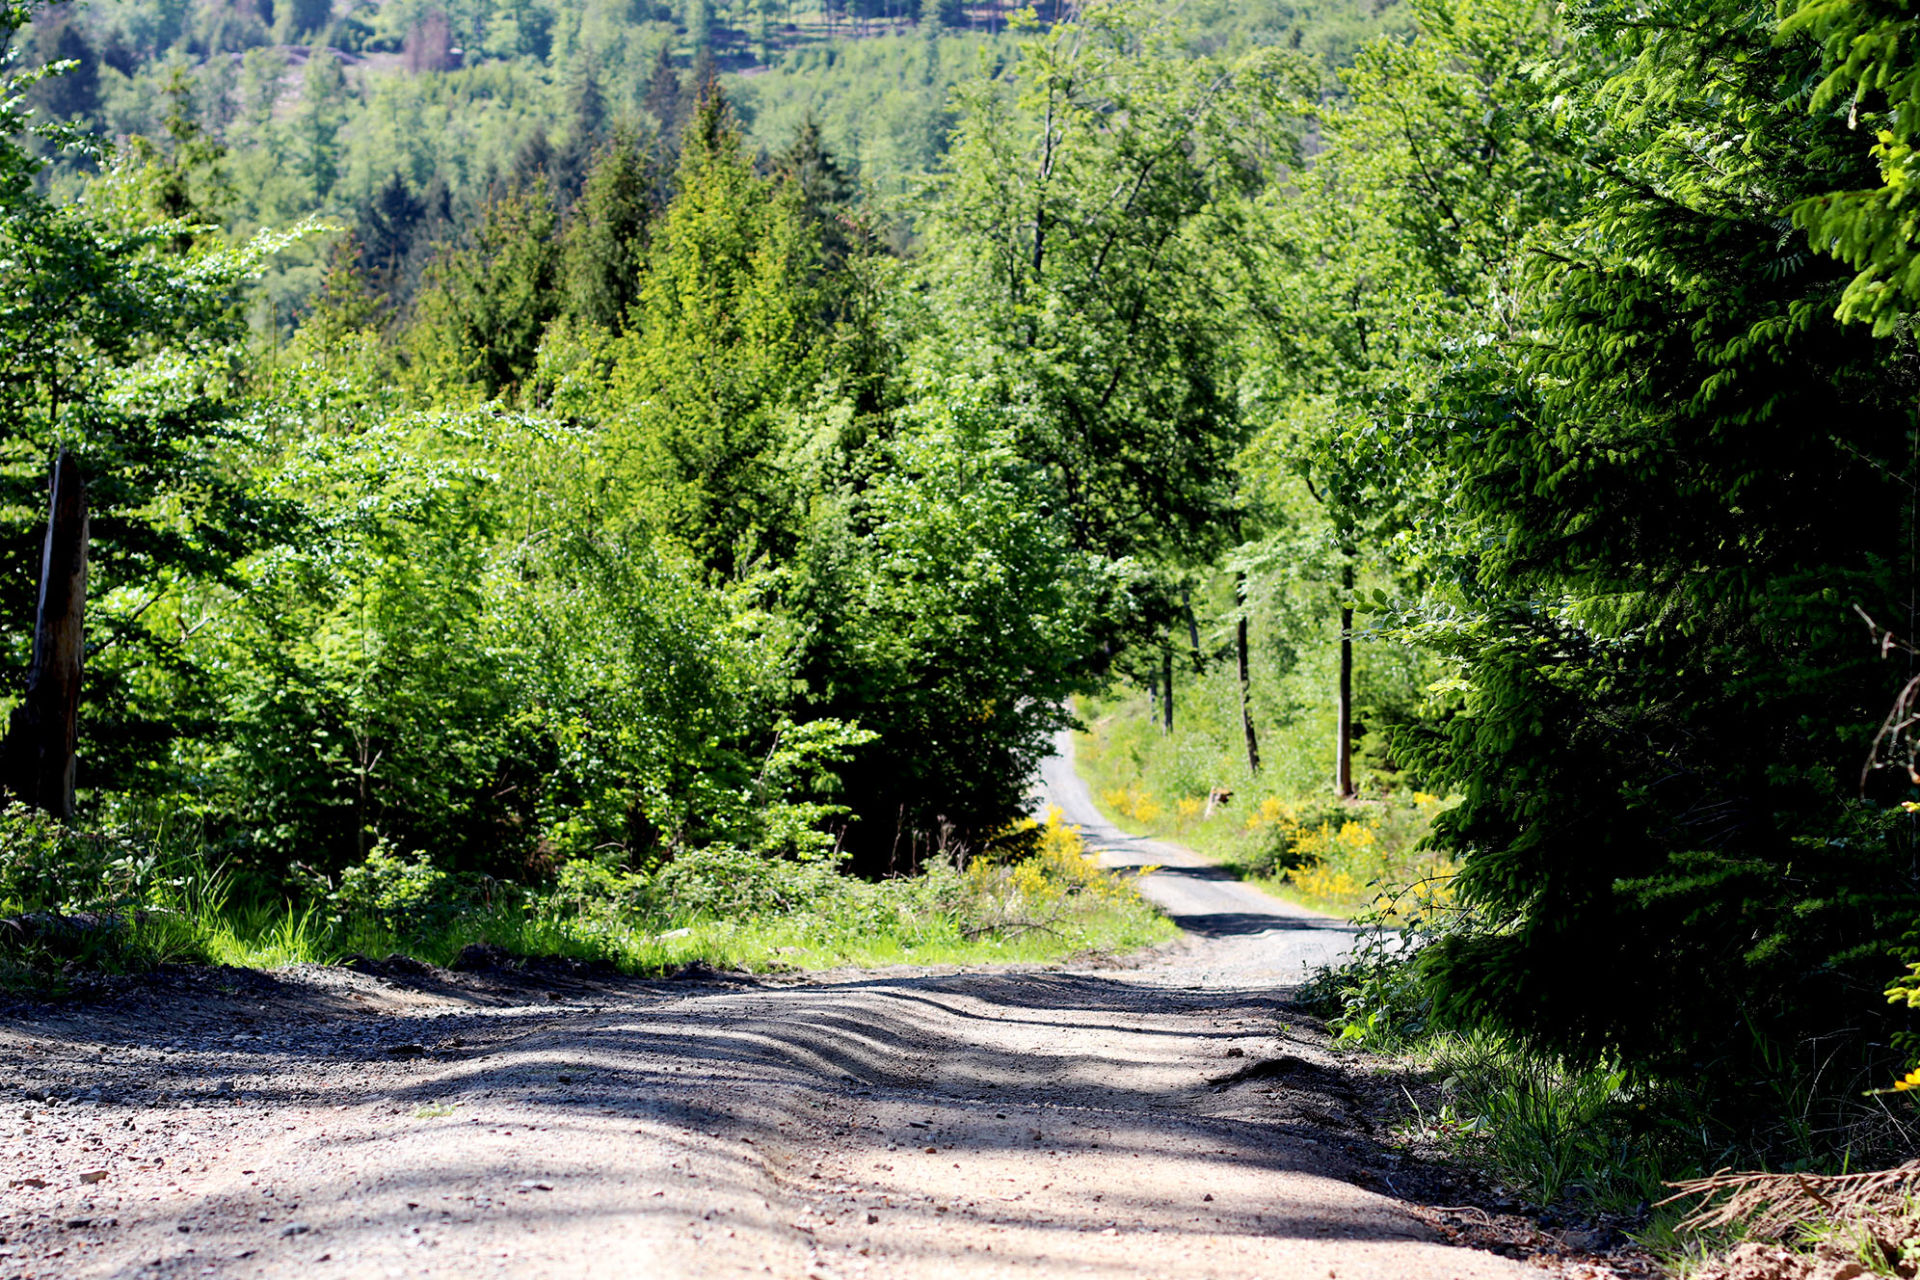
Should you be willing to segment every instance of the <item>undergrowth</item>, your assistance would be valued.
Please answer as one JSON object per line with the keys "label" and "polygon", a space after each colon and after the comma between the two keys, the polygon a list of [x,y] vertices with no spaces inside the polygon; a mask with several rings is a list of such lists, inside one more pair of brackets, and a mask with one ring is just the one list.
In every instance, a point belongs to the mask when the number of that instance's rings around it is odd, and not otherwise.
{"label": "undergrowth", "polygon": [[566,865],[550,884],[531,886],[446,872],[428,858],[379,848],[337,877],[310,876],[297,893],[275,901],[236,900],[233,878],[185,852],[165,853],[125,832],[76,832],[17,806],[0,815],[0,983],[44,990],[79,970],[134,971],[170,961],[271,968],[398,952],[444,966],[476,943],[518,954],[604,963],[629,974],[664,972],[690,963],[759,971],[858,965],[1048,961],[1079,952],[1125,950],[1165,940],[1176,930],[1121,877],[1098,869],[1056,811],[1007,844],[1019,854],[938,860],[920,875],[874,883],[845,876],[833,858],[776,858],[734,849],[692,850],[646,872],[583,860]]}
{"label": "undergrowth", "polygon": [[1543,1211],[1609,1215],[1632,1226],[1632,1235],[1671,1268],[1686,1274],[1739,1235],[1677,1230],[1692,1204],[1666,1203],[1672,1183],[1731,1166],[1819,1174],[1907,1158],[1916,1135],[1912,1099],[1891,1089],[1842,1100],[1812,1087],[1819,1063],[1779,1058],[1772,1073],[1773,1096],[1748,1112],[1756,1121],[1735,1124],[1723,1081],[1709,1071],[1688,1079],[1635,1073],[1609,1060],[1572,1061],[1484,1027],[1449,1025],[1438,1016],[1422,973],[1421,954],[1450,931],[1481,926],[1459,902],[1424,881],[1384,896],[1358,918],[1363,930],[1343,962],[1319,971],[1299,994],[1306,1005],[1326,1018],[1337,1047],[1384,1057],[1407,1073],[1406,1108],[1397,1136],[1406,1146],[1437,1150],[1485,1169],[1510,1195]]}
{"label": "undergrowth", "polygon": [[1405,887],[1362,915],[1358,942],[1343,962],[1320,971],[1300,992],[1303,1002],[1327,1019],[1337,1047],[1389,1057],[1408,1071],[1407,1107],[1397,1136],[1405,1145],[1439,1151],[1487,1170],[1514,1198],[1538,1207],[1641,1217],[1663,1194],[1663,1180],[1691,1173],[1706,1156],[1690,1123],[1697,1118],[1683,1093],[1660,1083],[1635,1080],[1612,1063],[1571,1063],[1485,1029],[1448,1027],[1438,1022],[1419,967],[1420,954],[1441,932],[1458,925],[1462,910],[1427,882]]}

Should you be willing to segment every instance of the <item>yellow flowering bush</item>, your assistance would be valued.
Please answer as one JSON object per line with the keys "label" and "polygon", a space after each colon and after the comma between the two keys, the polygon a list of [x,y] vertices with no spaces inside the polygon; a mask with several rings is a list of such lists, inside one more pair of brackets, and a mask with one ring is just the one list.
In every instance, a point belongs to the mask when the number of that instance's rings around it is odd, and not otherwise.
{"label": "yellow flowering bush", "polygon": [[[1892,982],[1883,993],[1891,1004],[1903,1004],[1911,1008],[1920,1008],[1920,962],[1909,962],[1907,973]],[[1920,1090],[1920,1066],[1916,1066],[1887,1089],[1872,1091],[1876,1093],[1906,1093]],[[1920,1036],[1907,1033],[1895,1035],[1894,1047],[1905,1053],[1910,1061],[1920,1056]],[[1920,811],[1920,807],[1909,802],[1901,806],[1911,812]]]}
{"label": "yellow flowering bush", "polygon": [[1263,798],[1249,816],[1244,829],[1248,834],[1257,834],[1266,829],[1278,828],[1283,829],[1298,825],[1298,807],[1275,796],[1268,796]]}
{"label": "yellow flowering bush", "polygon": [[1034,832],[1031,853],[1011,864],[988,858],[974,858],[964,872],[967,888],[981,899],[995,902],[1007,917],[1055,907],[1071,897],[1092,903],[1125,900],[1133,895],[1131,885],[1100,867],[1095,856],[1087,852],[1078,827],[1066,823],[1058,807],[1050,807],[1043,823],[1027,818],[1014,827],[1014,833]]}
{"label": "yellow flowering bush", "polygon": [[1368,780],[1365,799],[1341,800],[1307,782],[1297,769],[1247,775],[1236,760],[1218,756],[1193,741],[1169,740],[1156,723],[1126,713],[1093,716],[1089,732],[1075,739],[1076,761],[1105,810],[1131,829],[1179,840],[1255,880],[1281,880],[1321,905],[1344,911],[1364,910],[1378,890],[1422,883],[1443,884],[1453,869],[1442,856],[1420,848],[1435,819],[1450,802],[1432,793],[1408,788],[1374,790],[1389,779]]}
{"label": "yellow flowering bush", "polygon": [[1337,830],[1329,823],[1298,833],[1293,842],[1294,851],[1304,860],[1320,861],[1363,854],[1378,844],[1375,827],[1371,823],[1349,820],[1340,824]]}
{"label": "yellow flowering bush", "polygon": [[1349,898],[1358,893],[1361,887],[1349,872],[1322,865],[1314,865],[1295,869],[1288,873],[1288,880],[1306,896],[1324,900],[1337,900]]}
{"label": "yellow flowering bush", "polygon": [[1162,805],[1151,793],[1139,788],[1131,787],[1105,790],[1100,798],[1105,806],[1123,817],[1145,824],[1149,824],[1159,819],[1165,811]]}
{"label": "yellow flowering bush", "polygon": [[1453,868],[1443,859],[1417,852],[1417,846],[1444,802],[1428,792],[1411,792],[1366,802],[1292,801],[1273,796],[1263,797],[1245,817],[1241,830],[1253,849],[1247,868],[1255,874],[1281,877],[1311,899],[1356,906],[1369,885],[1421,883],[1423,895],[1442,893]]}

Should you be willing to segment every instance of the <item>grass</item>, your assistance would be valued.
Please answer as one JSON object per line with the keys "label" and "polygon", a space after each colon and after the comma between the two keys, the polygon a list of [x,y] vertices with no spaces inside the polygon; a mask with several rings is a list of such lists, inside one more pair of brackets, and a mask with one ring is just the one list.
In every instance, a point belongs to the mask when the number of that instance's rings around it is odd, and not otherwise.
{"label": "grass", "polygon": [[1546,1207],[1568,1199],[1606,1211],[1629,1213],[1662,1197],[1664,1179],[1675,1152],[1661,1150],[1664,1127],[1647,1120],[1658,1091],[1630,1083],[1625,1073],[1606,1066],[1578,1067],[1533,1053],[1499,1036],[1479,1032],[1437,1035],[1421,1046],[1416,1058],[1438,1082],[1443,1109],[1451,1108],[1457,1123],[1448,1135],[1442,1117],[1417,1114],[1420,1121],[1439,1121],[1429,1130],[1484,1161],[1524,1196]]}
{"label": "grass", "polygon": [[[976,859],[964,867],[941,865],[920,876],[872,884],[850,879],[824,864],[799,864],[735,853],[707,858],[690,854],[654,878],[599,869],[538,889],[461,882],[421,861],[373,858],[351,882],[354,891],[308,901],[234,902],[230,880],[189,860],[180,876],[153,875],[136,891],[142,905],[117,907],[107,923],[68,936],[0,949],[0,985],[44,991],[77,971],[134,971],[172,961],[267,969],[399,952],[433,964],[450,965],[468,945],[485,944],[518,955],[599,963],[635,976],[667,972],[692,963],[757,972],[912,964],[1047,963],[1078,954],[1122,952],[1166,941],[1178,931],[1121,876],[1098,869],[1057,815],[1033,831],[1032,853],[1009,861]],[[0,916],[20,914],[32,904],[18,893],[0,900]]]}
{"label": "grass", "polygon": [[1397,1135],[1406,1146],[1441,1151],[1497,1178],[1502,1192],[1553,1217],[1592,1218],[1627,1232],[1669,1272],[1685,1277],[1740,1240],[1741,1229],[1676,1230],[1695,1203],[1660,1204],[1675,1182],[1727,1168],[1840,1173],[1860,1162],[1871,1168],[1905,1159],[1913,1151],[1914,1112],[1909,1098],[1831,1092],[1823,1102],[1812,1086],[1821,1062],[1780,1055],[1767,1068],[1771,1099],[1747,1096],[1746,1111],[1728,1109],[1724,1081],[1706,1073],[1632,1074],[1613,1062],[1567,1060],[1487,1029],[1439,1025],[1416,958],[1421,947],[1459,924],[1458,907],[1433,903],[1388,917],[1378,912],[1341,965],[1322,972],[1302,990],[1303,1001],[1328,1018],[1339,1048],[1381,1055],[1382,1069],[1404,1073],[1408,1109]]}
{"label": "grass", "polygon": [[1178,931],[1152,909],[1121,903],[1082,911],[1046,930],[1012,930],[965,937],[966,922],[934,914],[904,920],[896,927],[872,933],[860,922],[812,912],[731,919],[668,917],[657,930],[642,924],[585,926],[509,908],[463,913],[455,922],[427,932],[363,921],[330,927],[315,922],[312,910],[285,905],[275,915],[259,909],[197,922],[199,947],[171,948],[176,957],[192,956],[210,963],[268,969],[303,963],[335,964],[355,954],[379,956],[398,951],[430,963],[450,965],[469,944],[493,945],[518,955],[610,963],[619,972],[641,975],[668,972],[694,962],[750,972],[916,964],[1046,963],[1081,953],[1126,951],[1168,940]]}
{"label": "grass", "polygon": [[1340,965],[1321,971],[1300,991],[1303,1002],[1327,1018],[1338,1049],[1379,1056],[1381,1069],[1401,1075],[1408,1106],[1395,1136],[1406,1147],[1441,1154],[1488,1174],[1501,1196],[1533,1207],[1545,1222],[1596,1219],[1624,1231],[1670,1269],[1702,1253],[1701,1241],[1679,1238],[1673,1229],[1685,1214],[1684,1206],[1657,1207],[1671,1179],[1686,1178],[1737,1158],[1720,1130],[1705,1118],[1697,1082],[1634,1077],[1614,1063],[1569,1061],[1488,1029],[1439,1025],[1416,958],[1423,947],[1459,922],[1456,905],[1407,895],[1395,911],[1371,911],[1353,950]]}
{"label": "grass", "polygon": [[1383,1068],[1403,1073],[1407,1111],[1395,1134],[1404,1146],[1438,1152],[1483,1170],[1497,1182],[1502,1194],[1553,1215],[1607,1215],[1619,1223],[1636,1223],[1636,1237],[1662,1257],[1675,1251],[1671,1230],[1681,1211],[1650,1212],[1669,1178],[1693,1175],[1711,1160],[1692,1097],[1669,1082],[1634,1079],[1613,1064],[1569,1062],[1488,1030],[1438,1027],[1414,956],[1435,920],[1404,919],[1392,926],[1376,917],[1343,964],[1323,971],[1302,990],[1303,1001],[1327,1018],[1338,1048],[1381,1056]]}

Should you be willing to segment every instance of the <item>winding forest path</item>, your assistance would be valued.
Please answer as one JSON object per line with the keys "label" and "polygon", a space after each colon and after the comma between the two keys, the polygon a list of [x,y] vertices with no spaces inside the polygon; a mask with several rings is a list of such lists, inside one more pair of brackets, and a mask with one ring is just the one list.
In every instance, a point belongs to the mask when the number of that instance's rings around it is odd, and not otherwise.
{"label": "winding forest path", "polygon": [[1530,1276],[1521,1264],[1450,1244],[1392,1192],[1400,1158],[1375,1141],[1378,1098],[1286,997],[1303,964],[1343,944],[1339,926],[1215,877],[1182,851],[1128,840],[1099,821],[1069,770],[1049,769],[1051,796],[1113,857],[1165,865],[1144,884],[1190,931],[1184,942],[1132,964],[1077,968],[910,969],[757,979],[641,983],[423,971],[424,966],[172,973],[105,1000],[0,1009],[0,1276],[435,1277],[1227,1277],[1406,1280]]}
{"label": "winding forest path", "polygon": [[1284,989],[1338,956],[1351,943],[1355,930],[1348,922],[1287,903],[1236,879],[1189,848],[1126,834],[1101,815],[1083,778],[1074,770],[1072,733],[1064,731],[1055,738],[1055,754],[1042,765],[1037,803],[1059,808],[1065,821],[1079,827],[1086,845],[1100,854],[1103,865],[1115,868],[1159,868],[1137,882],[1143,894],[1166,911],[1191,942],[1175,972],[1182,984],[1212,987],[1226,985]]}

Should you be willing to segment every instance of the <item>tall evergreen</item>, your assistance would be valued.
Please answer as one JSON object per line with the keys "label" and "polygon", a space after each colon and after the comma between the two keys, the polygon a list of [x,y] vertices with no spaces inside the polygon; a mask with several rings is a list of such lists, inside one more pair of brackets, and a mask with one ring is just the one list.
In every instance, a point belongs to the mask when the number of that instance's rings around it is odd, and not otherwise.
{"label": "tall evergreen", "polygon": [[454,221],[450,192],[445,180],[437,176],[417,195],[402,175],[395,171],[360,204],[354,220],[356,237],[361,249],[360,263],[373,288],[403,308],[413,295],[438,243],[450,236]]}
{"label": "tall evergreen", "polygon": [[629,131],[618,129],[596,154],[579,199],[572,207],[565,236],[565,296],[568,313],[584,324],[614,333],[623,330],[640,292],[645,272],[650,211],[649,149]]}
{"label": "tall evergreen", "polygon": [[624,472],[634,480],[633,499],[720,578],[733,577],[764,556],[792,545],[794,498],[780,463],[784,414],[820,376],[821,335],[811,327],[810,272],[818,257],[817,241],[755,171],[723,93],[710,84],[682,138],[674,197],[657,226],[636,312],[638,319],[621,353],[613,389],[621,417],[615,432]]}
{"label": "tall evergreen", "polygon": [[41,65],[71,62],[73,67],[62,74],[45,79],[32,87],[32,97],[37,107],[59,120],[69,121],[82,120],[96,114],[100,107],[100,58],[88,41],[81,26],[69,12],[58,15],[44,14],[35,22],[33,30],[33,55]]}
{"label": "tall evergreen", "polygon": [[581,62],[567,84],[565,113],[566,123],[565,139],[549,166],[556,198],[565,206],[579,197],[597,152],[606,138],[608,126],[608,110],[598,67],[589,57]]}
{"label": "tall evergreen", "polygon": [[674,64],[669,46],[664,42],[657,51],[651,76],[647,84],[641,106],[650,115],[663,136],[677,136],[681,122],[682,98],[682,79]]}
{"label": "tall evergreen", "polygon": [[1447,941],[1430,966],[1453,1016],[1497,1023],[1557,1049],[1697,1074],[1729,1092],[1757,1088],[1791,1062],[1843,1090],[1872,1084],[1873,1045],[1885,1043],[1890,952],[1920,910],[1907,826],[1854,794],[1861,761],[1884,707],[1886,680],[1853,609],[1894,617],[1912,587],[1896,550],[1910,543],[1915,367],[1910,347],[1835,318],[1849,272],[1781,228],[1803,200],[1875,177],[1839,106],[1809,112],[1801,88],[1821,76],[1821,50],[1809,40],[1779,40],[1773,16],[1735,0],[1665,0],[1647,22],[1595,5],[1580,14],[1562,85],[1569,135],[1582,140],[1596,178],[1578,217],[1534,259],[1520,338],[1456,360],[1434,411],[1451,477],[1457,593],[1424,636],[1460,662],[1458,715],[1412,751],[1430,777],[1466,796],[1441,822],[1440,841],[1466,859],[1458,883],[1487,926]]}
{"label": "tall evergreen", "polygon": [[407,338],[417,386],[427,395],[458,394],[464,387],[489,398],[513,393],[533,374],[545,328],[560,312],[561,257],[558,221],[544,180],[507,189],[488,204],[470,244],[448,250],[429,267]]}

